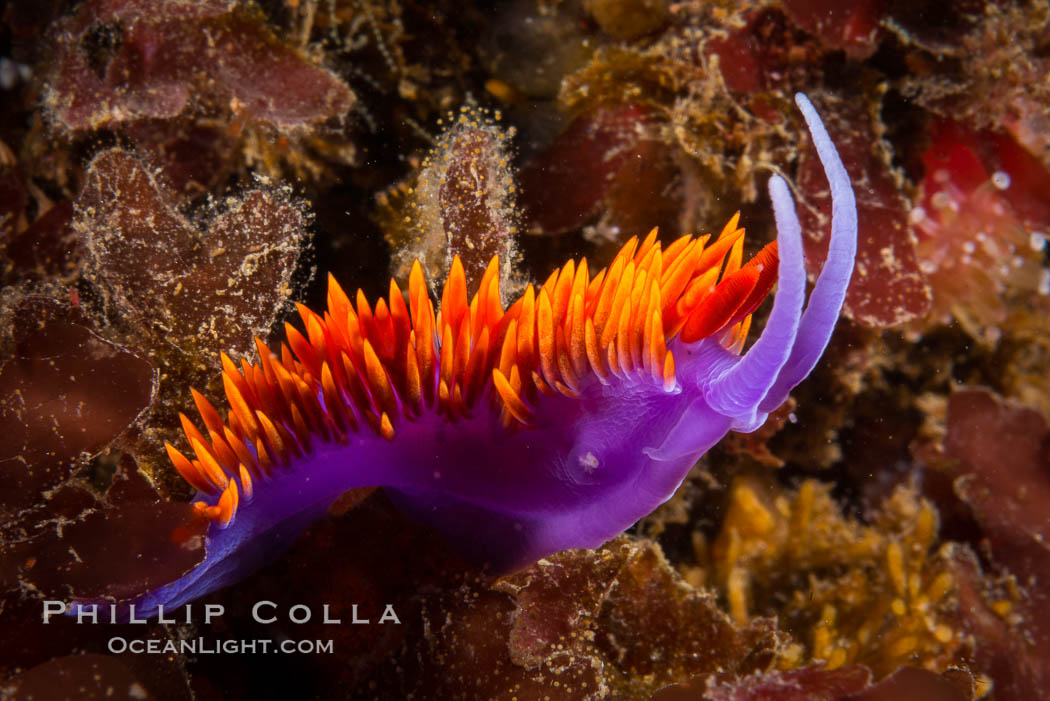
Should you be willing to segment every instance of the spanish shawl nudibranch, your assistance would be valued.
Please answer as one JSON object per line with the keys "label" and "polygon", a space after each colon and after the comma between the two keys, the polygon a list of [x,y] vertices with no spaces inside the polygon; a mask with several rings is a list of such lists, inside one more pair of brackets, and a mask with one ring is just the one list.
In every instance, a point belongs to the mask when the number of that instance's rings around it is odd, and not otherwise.
{"label": "spanish shawl nudibranch", "polygon": [[[381,485],[401,508],[446,534],[468,554],[506,571],[565,548],[596,548],[669,499],[699,457],[729,431],[754,431],[816,364],[834,328],[852,272],[856,243],[856,209],[849,178],[816,112],[803,94],[796,97],[831,185],[833,212],[830,252],[805,309],[805,278],[800,227],[785,180],[774,175],[769,183],[778,229],[778,239],[742,266],[743,233],[734,216],[717,239],[684,237],[663,248],[653,232],[641,243],[630,240],[608,268],[592,275],[585,260],[568,263],[504,310],[498,287],[498,261],[494,259],[469,302],[462,265],[454,260],[436,313],[418,262],[411,271],[407,300],[392,280],[389,298],[371,307],[360,291],[353,304],[331,277],[324,316],[299,306],[307,336],[290,326],[279,358],[258,341],[259,364],[237,366],[223,356],[223,380],[230,407],[226,421],[200,393],[193,392],[205,429],[182,417],[194,460],[167,445],[174,467],[198,491],[197,512],[210,520],[204,561],[179,579],[132,601],[137,616],[155,616],[160,605],[169,610],[244,577],[321,515],[346,489]],[[779,265],[779,287],[764,333],[741,355],[751,315],[775,282]]]}

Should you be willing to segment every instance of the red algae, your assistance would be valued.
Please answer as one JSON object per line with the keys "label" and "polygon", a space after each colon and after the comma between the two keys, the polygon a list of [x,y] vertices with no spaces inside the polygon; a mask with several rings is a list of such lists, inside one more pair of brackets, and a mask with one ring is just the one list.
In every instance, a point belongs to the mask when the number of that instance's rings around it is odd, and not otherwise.
{"label": "red algae", "polygon": [[523,190],[523,206],[536,233],[559,234],[582,227],[600,210],[604,196],[631,154],[632,149],[643,135],[652,116],[650,110],[640,105],[609,105],[599,107],[575,120],[538,156],[530,160],[519,175]]}
{"label": "red algae", "polygon": [[495,580],[479,579],[426,598],[422,611],[425,634],[396,663],[399,695],[451,696],[464,686],[480,699],[514,695],[521,699],[564,699],[639,698],[668,683],[700,674],[746,674],[767,665],[777,642],[770,620],[757,620],[738,629],[715,605],[712,597],[687,585],[669,568],[660,550],[648,542],[620,538],[595,551],[566,551],[511,576]]}
{"label": "red algae", "polygon": [[[202,524],[185,505],[158,501],[157,493],[128,456],[122,456],[108,490],[101,496],[82,480],[70,480],[49,492],[45,501],[4,524],[0,552],[0,579],[6,592],[0,600],[5,615],[0,619],[0,675],[4,692],[16,698],[94,698],[81,674],[93,657],[117,661],[117,657],[98,655],[113,650],[107,646],[115,635],[163,642],[168,636],[157,626],[78,625],[76,619],[53,615],[46,626],[41,624],[42,598],[65,601],[74,596],[92,597],[102,601],[120,599],[131,590],[195,565],[204,554]],[[151,656],[130,656],[120,660],[156,699],[188,699],[188,682],[175,659],[146,659]],[[96,682],[120,680],[121,669],[106,662],[91,665]],[[158,516],[185,539],[173,541],[169,532],[158,533],[153,528]],[[143,696],[139,687],[132,695]]]}
{"label": "red algae", "polygon": [[679,229],[683,197],[680,169],[673,157],[673,150],[659,138],[659,120],[652,109],[638,104],[600,105],[578,117],[543,151],[530,160],[521,170],[522,200],[531,234],[563,234],[589,225],[593,233],[588,237],[605,242],[617,242],[628,232],[642,231],[657,226],[673,231]]}
{"label": "red algae", "polygon": [[193,213],[183,196],[173,193],[162,177],[137,158],[119,148],[102,151],[89,164],[85,185],[75,202],[74,232],[88,253],[82,283],[87,294],[83,308],[100,332],[143,350],[159,370],[159,380],[148,417],[126,446],[164,494],[182,489],[176,474],[158,470],[157,448],[175,437],[180,413],[192,410],[193,401],[184,388],[198,386],[209,397],[219,388],[208,384],[220,353],[246,354],[254,351],[253,337],[265,338],[304,277],[299,269],[308,218],[301,205],[292,200],[288,188],[262,187],[245,191]]}
{"label": "red algae", "polygon": [[765,121],[776,122],[781,121],[781,112],[773,107],[765,95],[775,90],[780,81],[775,77],[801,70],[806,63],[816,60],[821,51],[820,45],[794,24],[784,12],[773,7],[743,13],[738,23],[729,23],[725,31],[715,34],[706,45],[711,56],[718,58],[717,69],[728,90],[740,96],[753,111]]}
{"label": "red algae", "polygon": [[975,697],[975,683],[971,674],[963,669],[951,669],[939,675],[928,670],[905,666],[877,684],[854,696],[849,697],[851,701],[972,701]]}
{"label": "red algae", "polygon": [[[596,50],[587,65],[563,78],[559,95],[559,108],[571,115],[587,114],[607,105],[639,105],[649,111],[647,136],[656,136],[665,143],[677,168],[668,170],[667,192],[649,185],[649,198],[638,198],[637,204],[646,208],[652,198],[663,199],[677,187],[679,169],[685,186],[681,219],[682,233],[699,227],[712,210],[727,216],[733,212],[722,199],[753,201],[759,197],[757,172],[765,165],[790,160],[790,151],[783,139],[783,131],[774,128],[788,101],[786,95],[735,95],[732,79],[723,74],[721,66],[725,63],[727,72],[760,81],[748,85],[769,88],[763,81],[770,75],[795,76],[805,67],[798,57],[810,55],[802,48],[788,55],[787,48],[795,45],[800,32],[778,11],[752,13],[750,6],[741,7],[732,15],[695,4],[683,4],[673,8],[680,17],[652,41],[603,46]],[[740,70],[736,48],[750,60],[756,71]],[[722,44],[730,32],[743,26],[738,37]],[[724,47],[727,57],[717,56]]]}
{"label": "red algae", "polygon": [[[45,100],[60,127],[70,130],[95,130],[118,122],[146,118],[174,118],[190,108],[196,92],[248,118],[286,129],[305,125],[345,113],[353,103],[353,94],[336,76],[308,62],[293,49],[279,42],[252,11],[238,9],[238,3],[221,0],[199,3],[170,0],[159,5],[131,0],[123,2],[92,1],[81,4],[75,15],[61,22],[56,32],[56,57]],[[264,88],[253,78],[261,72],[269,76]]]}
{"label": "red algae", "polygon": [[[153,365],[132,351],[96,336],[80,309],[63,307],[47,299],[28,297],[14,313],[14,356],[0,368],[0,430],[6,438],[0,460],[5,485],[0,498],[4,519],[0,549],[0,579],[9,587],[21,586],[48,597],[124,597],[151,583],[162,582],[196,564],[203,555],[203,527],[188,504],[160,502],[156,490],[141,477],[133,460],[124,459],[105,496],[99,495],[76,473],[90,464],[90,460],[134,430],[156,393],[156,377]],[[179,529],[185,536],[176,543],[166,535]],[[169,526],[167,532],[153,530],[158,518]],[[124,547],[115,550],[111,544],[119,541]]]}
{"label": "red algae", "polygon": [[74,699],[89,701],[112,699],[116,701],[144,701],[155,698],[126,664],[116,657],[97,654],[87,654],[57,658],[18,675],[6,686],[5,693],[8,698],[20,701]]}
{"label": "red algae", "polygon": [[825,46],[831,49],[843,49],[851,59],[865,59],[872,55],[877,47],[883,31],[879,24],[884,4],[879,0],[851,0],[844,2],[833,0],[786,0],[783,4],[785,11],[797,25],[818,37]]}
{"label": "red algae", "polygon": [[[67,480],[84,461],[82,455],[93,456],[129,427],[149,405],[157,388],[153,364],[133,351],[98,337],[80,312],[40,298],[28,298],[14,313],[14,356],[0,368],[0,431],[5,437],[0,453],[3,475],[0,504],[7,519],[34,504],[41,494]],[[112,387],[122,388],[120,393],[111,392]]]}
{"label": "red algae", "polygon": [[[500,266],[500,288],[506,301],[521,287],[513,270],[518,259],[517,240],[520,218],[516,205],[517,187],[510,169],[510,139],[514,131],[506,132],[485,114],[464,107],[458,115],[450,114],[446,117],[451,123],[420,167],[411,184],[403,185],[400,191],[384,195],[380,202],[386,207],[389,224],[388,237],[399,248],[397,276],[406,280],[410,266],[418,259],[434,292],[441,289],[453,258],[459,256],[469,285],[476,285],[482,278],[492,258],[498,255],[506,264]],[[468,294],[472,295],[478,290],[468,287]]]}
{"label": "red algae", "polygon": [[[146,589],[159,586],[189,570],[203,560],[205,528],[190,505],[176,502],[161,502],[155,500],[126,502],[111,508],[96,510],[64,529],[58,539],[43,538],[32,554],[38,564],[23,571],[23,577],[49,598],[63,600],[122,601]],[[120,542],[119,552],[115,552],[113,545]]]}
{"label": "red algae", "polygon": [[662,689],[652,696],[650,701],[972,701],[974,697],[970,675],[962,670],[952,670],[941,675],[914,667],[904,667],[876,684],[871,683],[869,671],[859,666],[831,670],[811,666],[795,670],[767,672],[746,677],[740,680],[712,682],[706,679],[698,678]]}
{"label": "red algae", "polygon": [[1008,403],[988,391],[968,390],[954,393],[949,400],[944,453],[949,462],[945,467],[955,478],[955,488],[960,498],[972,508],[973,514],[988,539],[994,561],[1009,569],[1023,591],[1015,608],[1004,606],[994,610],[1000,615],[1021,624],[1025,631],[1024,637],[987,634],[989,646],[984,654],[995,658],[997,699],[1034,698],[1050,683],[1050,596],[1040,583],[1050,576],[1050,525],[1045,517],[1050,504],[1050,430],[1044,417],[1034,410]]}
{"label": "red algae", "polygon": [[848,698],[869,686],[871,675],[867,669],[858,666],[829,670],[811,666],[789,671],[773,671],[747,676],[737,680],[722,680],[698,678],[686,683],[665,687],[650,697],[651,701],[838,701]]}
{"label": "red algae", "polygon": [[976,132],[954,122],[939,120],[932,125],[931,142],[922,157],[926,171],[920,192],[921,205],[912,210],[910,219],[919,239],[917,252],[933,291],[932,321],[942,323],[954,318],[974,337],[993,342],[998,341],[1015,297],[1024,296],[1028,305],[1034,306],[1032,301],[1050,294],[1050,273],[1042,262],[1050,214],[1044,202],[1050,195],[1050,172],[1007,135],[988,131]]}
{"label": "red algae", "polygon": [[5,285],[28,280],[36,281],[56,277],[66,280],[75,277],[77,265],[82,252],[70,229],[72,206],[67,198],[55,203],[32,184],[6,144],[0,141],[0,243],[4,244],[0,252],[0,279]]}
{"label": "red algae", "polygon": [[6,282],[17,280],[40,280],[50,278],[70,279],[76,276],[83,250],[72,230],[73,206],[71,200],[63,200],[50,207],[33,222],[9,238],[4,252],[7,262],[4,278]]}
{"label": "red algae", "polygon": [[893,9],[891,21],[886,24],[905,45],[904,55],[911,71],[902,77],[901,89],[910,98],[937,117],[961,121],[978,128],[1011,131],[1045,166],[1050,167],[1046,152],[1045,107],[1050,96],[1050,90],[1042,79],[1050,65],[1046,51],[1046,28],[1050,10],[1046,3],[1004,3],[981,0],[963,0],[953,3],[931,3],[901,4]]}
{"label": "red algae", "polygon": [[100,153],[89,166],[87,182],[78,199],[76,226],[90,252],[96,276],[123,310],[134,313],[142,325],[159,329],[174,346],[189,344],[214,356],[226,350],[249,351],[252,336],[265,336],[283,302],[292,292],[292,277],[303,242],[305,216],[291,201],[286,190],[255,190],[225,201],[222,212],[214,211],[206,235],[179,210],[180,200],[131,154],[115,149]]}
{"label": "red algae", "polygon": [[146,4],[139,0],[91,1],[80,4],[72,14],[54,22],[49,33],[52,45],[44,74],[42,102],[48,118],[47,133],[37,124],[29,141],[42,154],[55,148],[54,140],[73,146],[89,143],[92,135],[115,135],[125,143],[132,142],[168,174],[175,188],[195,195],[217,184],[234,172],[250,168],[275,177],[287,172],[316,182],[333,175],[331,168],[353,162],[357,154],[350,140],[335,135],[357,104],[356,96],[341,78],[316,60],[320,57],[282,39],[254,4],[212,0],[196,3],[173,0]]}
{"label": "red algae", "polygon": [[205,192],[211,192],[227,181],[237,171],[237,164],[229,157],[239,149],[237,135],[204,120],[193,122],[183,119],[143,119],[122,125],[120,130],[135,146],[138,157],[146,156],[162,174],[163,179],[171,189],[188,197],[196,197]]}

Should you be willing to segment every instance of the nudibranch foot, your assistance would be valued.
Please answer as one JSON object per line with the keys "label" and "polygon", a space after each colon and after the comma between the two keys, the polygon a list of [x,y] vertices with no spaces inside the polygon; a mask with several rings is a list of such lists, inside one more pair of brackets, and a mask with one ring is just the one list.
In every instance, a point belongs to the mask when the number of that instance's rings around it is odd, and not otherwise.
{"label": "nudibranch foot", "polygon": [[[856,212],[850,183],[833,145],[808,100],[800,94],[798,100],[830,182],[834,201],[830,252],[805,309],[805,275],[800,228],[786,184],[775,175],[769,184],[778,228],[777,240],[745,263],[737,215],[718,236],[684,236],[664,247],[653,230],[643,241],[631,238],[606,269],[592,272],[586,260],[568,262],[504,310],[499,289],[499,260],[493,259],[470,300],[461,263],[454,259],[438,305],[431,301],[420,265],[413,266],[406,295],[392,280],[388,297],[372,306],[359,290],[353,302],[331,277],[324,314],[299,306],[304,332],[286,324],[287,341],[276,354],[260,342],[257,364],[221,358],[228,408],[225,418],[202,396],[194,392],[203,427],[184,417],[183,426],[193,458],[168,445],[173,465],[196,490],[199,518],[210,519],[205,560],[185,576],[134,601],[139,617],[173,608],[237,580],[287,544],[349,488],[381,485],[406,512],[445,533],[463,552],[500,570],[515,569],[561,549],[598,547],[671,497],[695,461],[730,430],[753,431],[815,365],[834,328],[851,274],[856,241]],[[742,354],[752,315],[779,277],[779,288],[763,334]]]}

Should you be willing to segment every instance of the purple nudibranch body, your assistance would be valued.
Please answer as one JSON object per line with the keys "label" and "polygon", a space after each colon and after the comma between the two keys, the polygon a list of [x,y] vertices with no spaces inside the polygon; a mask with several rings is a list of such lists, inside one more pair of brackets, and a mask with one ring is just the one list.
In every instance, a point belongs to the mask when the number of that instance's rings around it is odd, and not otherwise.
{"label": "purple nudibranch body", "polygon": [[[301,307],[307,337],[291,328],[280,359],[260,344],[260,364],[239,370],[224,357],[224,381],[231,408],[226,421],[196,393],[206,431],[184,420],[195,461],[168,446],[175,466],[198,490],[198,513],[211,519],[204,561],[178,579],[132,601],[140,618],[175,608],[244,577],[287,545],[349,488],[382,485],[398,507],[446,535],[460,550],[500,571],[514,570],[565,548],[594,548],[614,537],[671,497],[695,462],[729,431],[755,431],[817,363],[835,327],[853,270],[857,230],[856,202],[847,173],[817,113],[803,94],[796,97],[831,186],[833,209],[829,253],[804,310],[806,282],[800,226],[786,182],[775,174],[769,184],[778,230],[776,243],[741,267],[742,235],[735,218],[715,242],[687,237],[663,249],[652,234],[639,248],[634,239],[608,269],[591,277],[585,262],[571,263],[504,312],[500,303],[495,261],[470,305],[455,262],[436,316],[417,265],[406,302],[397,286],[372,309],[359,293],[356,308],[333,281],[324,318]],[[750,315],[775,279],[779,284],[763,335],[741,355]]]}

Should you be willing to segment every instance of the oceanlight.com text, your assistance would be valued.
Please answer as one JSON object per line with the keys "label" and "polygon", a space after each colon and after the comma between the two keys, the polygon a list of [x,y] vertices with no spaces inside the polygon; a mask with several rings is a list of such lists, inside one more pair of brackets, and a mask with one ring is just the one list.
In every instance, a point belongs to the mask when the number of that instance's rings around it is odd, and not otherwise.
{"label": "oceanlight.com text", "polygon": [[284,640],[260,639],[238,640],[219,640],[204,638],[193,638],[180,640],[132,639],[117,636],[110,639],[108,643],[109,652],[116,654],[173,654],[196,655],[221,654],[333,654],[334,648],[333,640]]}

